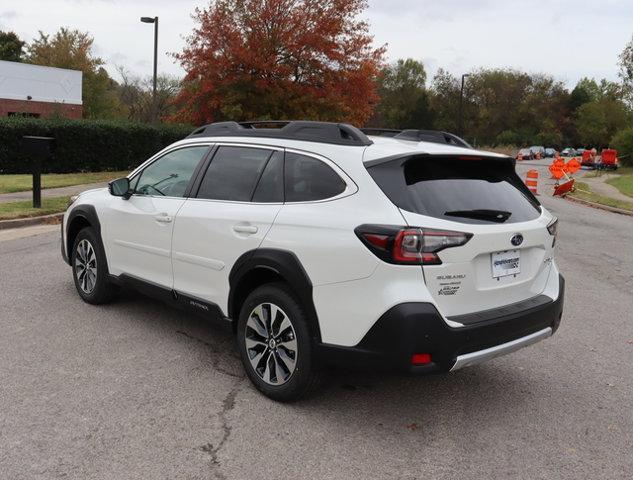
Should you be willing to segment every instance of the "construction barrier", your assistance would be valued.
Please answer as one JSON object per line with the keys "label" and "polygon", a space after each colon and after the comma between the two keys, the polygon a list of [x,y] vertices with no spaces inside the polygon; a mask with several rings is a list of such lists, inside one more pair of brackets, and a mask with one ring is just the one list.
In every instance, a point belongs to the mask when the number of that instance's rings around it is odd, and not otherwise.
{"label": "construction barrier", "polygon": [[556,183],[554,187],[554,191],[553,195],[556,196],[562,196],[574,190],[574,186],[575,180],[573,179],[569,179],[569,180],[561,184]]}
{"label": "construction barrier", "polygon": [[527,173],[526,179],[525,183],[528,188],[534,195],[538,195],[538,190],[537,192],[538,184],[538,177],[539,175],[537,170],[529,170]]}
{"label": "construction barrier", "polygon": [[617,168],[618,164],[617,151],[614,149],[603,149],[601,155],[601,162],[603,168]]}
{"label": "construction barrier", "polygon": [[551,174],[551,178],[558,180],[565,175],[565,163],[563,159],[559,158],[554,160],[548,168]]}
{"label": "construction barrier", "polygon": [[567,162],[564,167],[564,168],[565,173],[575,174],[581,167],[581,163],[575,158],[573,158]]}

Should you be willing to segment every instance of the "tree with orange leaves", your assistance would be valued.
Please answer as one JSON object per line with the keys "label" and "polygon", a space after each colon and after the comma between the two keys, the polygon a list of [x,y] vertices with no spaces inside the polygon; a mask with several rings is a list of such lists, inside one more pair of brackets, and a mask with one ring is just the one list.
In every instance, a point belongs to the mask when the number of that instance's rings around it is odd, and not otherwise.
{"label": "tree with orange leaves", "polygon": [[176,100],[178,111],[171,120],[199,124],[224,120],[287,119],[307,119],[329,121],[345,121],[361,126],[369,118],[378,99],[375,81],[383,62],[385,47],[373,48],[368,22],[358,18],[368,6],[366,0],[214,0],[205,9],[196,9],[193,17],[197,24],[183,51],[175,56],[186,71],[181,92]]}

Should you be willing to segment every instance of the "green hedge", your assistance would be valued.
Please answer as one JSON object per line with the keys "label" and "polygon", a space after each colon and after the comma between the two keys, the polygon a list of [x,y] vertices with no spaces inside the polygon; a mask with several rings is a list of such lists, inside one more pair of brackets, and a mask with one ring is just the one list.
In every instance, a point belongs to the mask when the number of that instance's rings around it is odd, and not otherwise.
{"label": "green hedge", "polygon": [[610,146],[618,151],[618,156],[623,166],[633,166],[633,126],[616,133],[614,137],[611,139]]}
{"label": "green hedge", "polygon": [[49,136],[56,139],[55,150],[51,158],[43,164],[43,173],[58,173],[131,170],[158,151],[170,144],[187,136],[194,128],[190,126],[169,124],[159,125],[105,121],[71,120],[60,119],[53,120],[11,117],[13,118],[0,118],[0,173],[30,173],[29,161],[22,148],[21,140],[24,135]]}

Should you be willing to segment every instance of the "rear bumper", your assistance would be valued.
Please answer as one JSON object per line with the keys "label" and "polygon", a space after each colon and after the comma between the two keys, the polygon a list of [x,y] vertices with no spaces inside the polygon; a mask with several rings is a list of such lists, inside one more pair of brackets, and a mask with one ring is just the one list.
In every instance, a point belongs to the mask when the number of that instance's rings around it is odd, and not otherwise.
{"label": "rear bumper", "polygon": [[[406,303],[395,306],[382,315],[361,341],[355,347],[342,347],[322,343],[318,348],[319,357],[323,364],[352,367],[390,369],[420,373],[455,370],[505,354],[549,337],[557,330],[561,320],[564,300],[564,278],[559,276],[559,294],[556,300],[537,303],[533,306],[519,311],[513,308],[503,307],[493,311],[487,311],[484,320],[455,328],[449,327],[431,303]],[[411,365],[411,358],[414,353],[430,353],[432,362],[424,365]]]}

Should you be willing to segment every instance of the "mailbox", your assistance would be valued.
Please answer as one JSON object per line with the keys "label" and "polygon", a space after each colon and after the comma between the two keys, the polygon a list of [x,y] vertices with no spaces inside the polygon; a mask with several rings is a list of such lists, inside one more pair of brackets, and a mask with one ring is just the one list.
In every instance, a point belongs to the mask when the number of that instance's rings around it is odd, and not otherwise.
{"label": "mailbox", "polygon": [[55,139],[51,137],[33,136],[23,136],[22,147],[27,156],[32,159],[36,158],[43,159],[47,158],[53,152]]}
{"label": "mailbox", "polygon": [[31,170],[33,177],[33,208],[41,208],[41,179],[42,161],[48,158],[53,153],[55,139],[51,137],[33,136],[23,136],[22,143],[22,149],[30,160]]}

